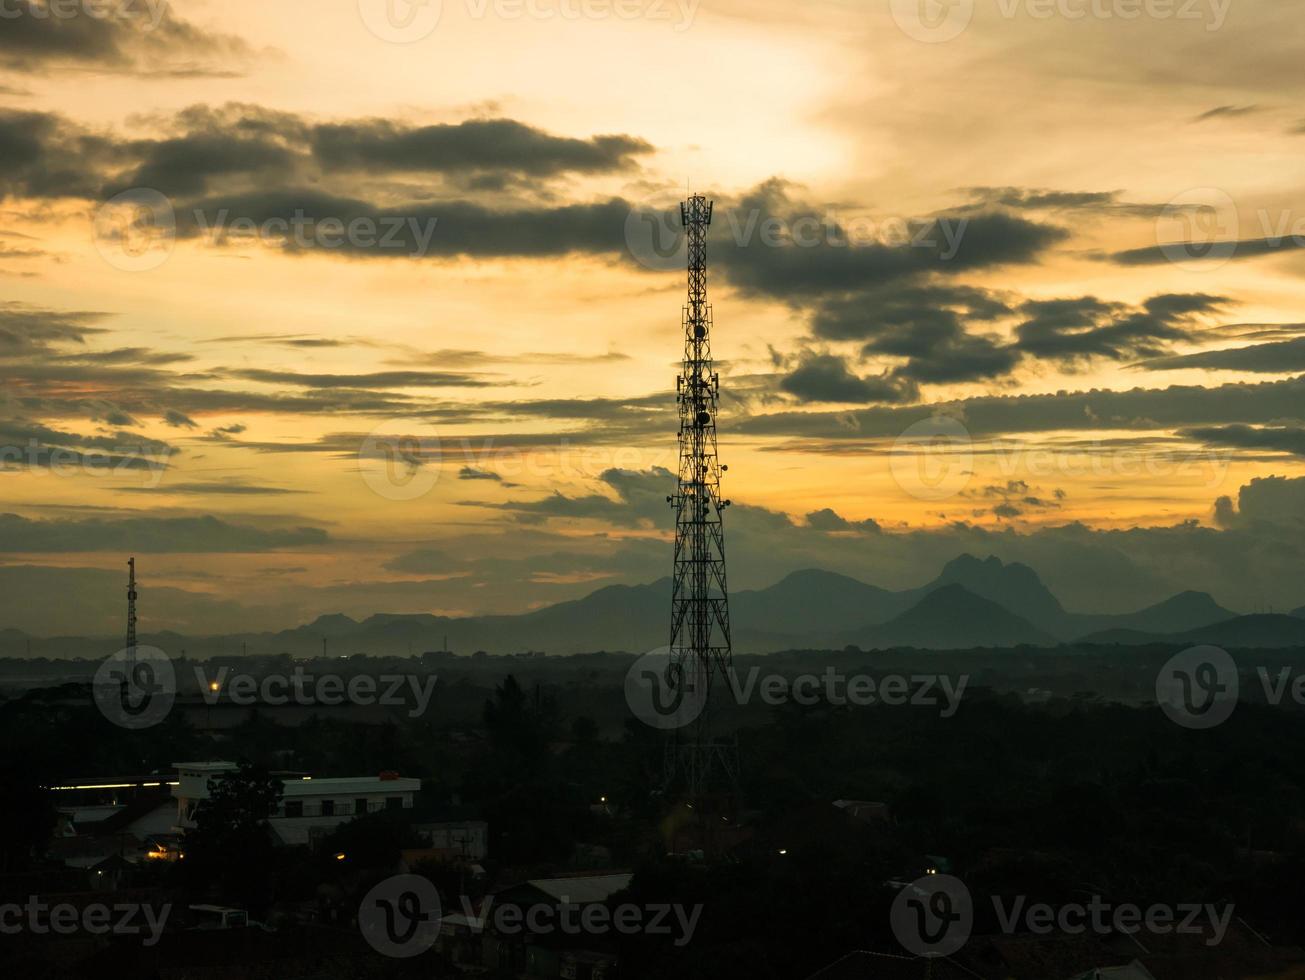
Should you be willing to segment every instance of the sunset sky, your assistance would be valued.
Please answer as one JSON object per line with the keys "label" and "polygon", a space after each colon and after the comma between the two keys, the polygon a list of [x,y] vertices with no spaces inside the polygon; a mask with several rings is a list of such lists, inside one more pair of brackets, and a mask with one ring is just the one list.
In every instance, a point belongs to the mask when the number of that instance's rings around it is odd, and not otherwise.
{"label": "sunset sky", "polygon": [[732,587],[762,588],[795,569],[820,566],[890,588],[919,586],[962,551],[1030,563],[1071,610],[1124,610],[1195,588],[1240,611],[1305,605],[1305,109],[1299,9],[1277,0],[453,0],[409,6],[405,0],[63,0],[62,12],[24,0],[0,0],[0,625],[43,635],[119,630],[126,557],[139,556],[145,628],[204,632],[289,627],[329,612],[514,612],[668,574],[684,264],[670,215],[689,190],[717,202],[708,259],[723,402],[720,426]]}

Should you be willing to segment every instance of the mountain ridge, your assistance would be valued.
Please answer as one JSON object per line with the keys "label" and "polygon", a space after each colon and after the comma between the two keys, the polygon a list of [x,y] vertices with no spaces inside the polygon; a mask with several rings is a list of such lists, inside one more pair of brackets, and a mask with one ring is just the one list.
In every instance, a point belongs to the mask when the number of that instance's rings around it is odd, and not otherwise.
{"label": "mountain ridge", "polygon": [[[766,588],[739,591],[730,596],[734,649],[742,654],[804,648],[839,648],[850,645],[931,647],[1049,645],[1085,639],[1128,642],[1128,638],[1182,635],[1239,618],[1205,593],[1186,590],[1134,613],[1084,614],[1067,611],[1031,566],[964,553],[945,564],[936,578],[917,588],[891,591],[829,569],[799,568]],[[361,620],[342,613],[325,614],[308,623],[280,631],[203,637],[142,633],[142,641],[210,656],[238,651],[316,654],[325,649],[340,656],[358,652],[398,655],[445,649],[505,653],[539,650],[559,654],[605,650],[641,651],[666,645],[672,580],[665,578],[650,583],[606,585],[587,595],[524,613],[463,617],[422,614],[375,613]],[[38,654],[53,649],[62,655],[91,643],[76,637],[38,641]],[[26,636],[13,631],[0,634],[0,654],[21,655]]]}

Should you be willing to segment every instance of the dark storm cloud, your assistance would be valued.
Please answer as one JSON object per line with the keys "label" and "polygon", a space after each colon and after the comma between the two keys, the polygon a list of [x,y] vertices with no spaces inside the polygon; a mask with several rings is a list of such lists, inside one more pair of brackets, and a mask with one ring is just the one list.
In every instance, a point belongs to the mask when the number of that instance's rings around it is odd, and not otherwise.
{"label": "dark storm cloud", "polygon": [[413,387],[499,387],[505,383],[471,375],[415,371],[393,371],[354,375],[312,374],[254,369],[231,371],[233,376],[257,382],[318,389],[360,389],[364,390]]}
{"label": "dark storm cloud", "polygon": [[947,383],[1000,377],[1010,373],[1020,361],[1020,352],[990,335],[969,333],[966,321],[987,322],[1012,313],[1010,307],[995,293],[970,287],[935,284],[894,285],[820,302],[810,322],[814,336],[828,340],[862,340],[862,357],[888,356],[907,360],[890,373],[897,383],[908,390],[918,383]]}
{"label": "dark storm cloud", "polygon": [[1024,319],[1016,328],[1019,349],[1029,355],[1065,361],[1098,357],[1116,360],[1152,356],[1164,352],[1173,342],[1193,339],[1196,316],[1217,312],[1228,304],[1228,299],[1204,294],[1163,294],[1147,300],[1139,310],[1116,303],[1108,303],[1091,296],[1072,299],[1029,301],[1019,309]]}
{"label": "dark storm cloud", "polygon": [[39,308],[13,302],[0,302],[0,356],[6,357],[48,352],[51,346],[57,344],[83,344],[88,337],[105,332],[104,328],[95,325],[104,320],[107,314],[92,312],[58,311]]}
{"label": "dark storm cloud", "polygon": [[[717,227],[712,254],[732,284],[748,294],[783,300],[798,308],[813,308],[809,323],[814,338],[829,341],[862,341],[861,357],[904,359],[878,375],[861,376],[836,355],[810,356],[780,381],[781,389],[806,401],[897,402],[917,400],[921,383],[938,384],[1003,377],[1018,365],[1022,353],[991,334],[969,332],[965,321],[990,322],[1011,312],[1003,297],[993,292],[945,282],[946,275],[1006,264],[1030,262],[1068,236],[1066,230],[999,211],[922,219],[906,241],[860,240],[818,208],[792,200],[784,183],[772,179],[745,196]],[[740,232],[767,224],[794,230],[792,239],[774,242]],[[824,228],[823,234],[800,240],[796,229]]]}
{"label": "dark storm cloud", "polygon": [[1253,426],[1238,424],[1222,426],[1196,427],[1179,430],[1181,436],[1210,445],[1244,449],[1257,449],[1286,453],[1305,458],[1305,428],[1299,425],[1287,426]]}
{"label": "dark storm cloud", "polygon": [[823,509],[806,514],[806,526],[819,531],[834,532],[848,532],[852,531],[877,534],[882,532],[882,526],[872,518],[859,521],[849,521],[830,508]]}
{"label": "dark storm cloud", "polygon": [[532,176],[545,176],[567,172],[588,173],[621,170],[632,166],[634,156],[651,153],[654,147],[646,141],[625,135],[596,136],[586,140],[555,136],[511,119],[476,119],[454,124],[411,127],[383,119],[371,119],[314,127],[310,137],[313,156],[327,169],[452,172],[485,170],[506,171]]}
{"label": "dark storm cloud", "polygon": [[0,471],[11,468],[114,470],[151,471],[165,469],[175,450],[166,443],[123,431],[107,434],[83,435],[59,430],[20,418],[0,419]]}
{"label": "dark storm cloud", "polygon": [[1279,237],[1217,242],[1174,243],[1142,247],[1113,253],[1110,258],[1118,264],[1128,266],[1157,265],[1173,262],[1225,261],[1232,259],[1254,258],[1297,250],[1305,247],[1305,237],[1297,233]]}
{"label": "dark storm cloud", "polygon": [[883,337],[863,347],[864,355],[885,354],[908,357],[907,363],[893,372],[896,377],[914,382],[939,384],[997,378],[1009,375],[1020,361],[1019,351],[990,337],[959,333],[942,339],[934,346],[916,344],[917,338],[903,334],[893,337]]}
{"label": "dark storm cloud", "polygon": [[[888,282],[932,273],[956,273],[1033,260],[1069,234],[1063,229],[1000,212],[957,217],[939,216],[920,220],[907,242],[861,241],[819,209],[790,199],[785,183],[772,179],[743,197],[736,206],[714,222],[712,261],[723,269],[733,284],[745,293],[795,301],[806,296],[870,289]],[[769,222],[785,229],[824,228],[811,244],[769,244],[760,232]]]}
{"label": "dark storm cloud", "polygon": [[[459,175],[474,172],[497,173],[537,181],[577,172],[615,171],[634,167],[634,156],[653,151],[649,144],[632,136],[602,136],[580,139],[553,135],[511,119],[476,120],[417,129],[395,121],[376,120],[320,125],[298,115],[246,104],[193,106],[170,117],[149,120],[162,132],[150,138],[131,138],[92,130],[54,113],[0,110],[0,152],[8,165],[0,176],[0,192],[17,197],[105,199],[130,188],[145,187],[169,196],[178,210],[214,204],[194,199],[222,193],[232,217],[254,217],[259,207],[290,217],[297,208],[315,209],[320,217],[386,212],[385,206],[358,201],[360,182],[413,171]],[[269,201],[298,194],[301,199],[280,212]],[[623,228],[624,211],[610,239],[613,249]],[[323,210],[323,200],[340,200],[342,204]],[[320,183],[339,192],[307,187]]]}
{"label": "dark storm cloud", "polygon": [[184,495],[207,496],[211,495],[232,496],[276,496],[304,494],[310,491],[242,483],[235,481],[224,482],[195,482],[181,483],[165,482],[153,487],[128,486],[115,488],[122,492],[157,493],[163,495]]}
{"label": "dark storm cloud", "polygon": [[167,77],[192,77],[208,75],[228,75],[251,54],[247,45],[236,37],[208,32],[176,16],[166,0],[106,4],[102,15],[92,16],[85,10],[75,7],[71,16],[55,14],[47,5],[29,0],[5,0],[0,38],[0,69],[31,72],[70,67]]}
{"label": "dark storm cloud", "polygon": [[[1192,339],[1198,318],[1219,311],[1228,300],[1203,294],[1166,294],[1153,297],[1137,308],[1092,297],[1026,302],[1013,309],[1008,297],[971,287],[906,283],[820,301],[810,320],[813,335],[828,341],[862,341],[861,357],[905,359],[889,371],[890,378],[906,386],[990,380],[1009,376],[1027,356],[1071,365],[1096,358],[1122,360],[1164,352],[1175,341]],[[985,324],[1012,316],[1020,316],[1013,343],[993,333],[972,331],[971,323]]]}
{"label": "dark storm cloud", "polygon": [[72,450],[77,453],[118,455],[125,454],[142,454],[165,462],[175,450],[167,443],[130,432],[117,432],[97,435],[83,436],[75,432],[66,432],[27,419],[0,419],[0,445],[9,450],[26,448],[32,444],[43,450]]}
{"label": "dark storm cloud", "polygon": [[[286,189],[210,198],[178,208],[178,235],[188,238],[207,236],[220,224],[230,229],[237,220],[252,221],[258,227],[280,222],[287,249],[321,251],[358,257],[395,258],[468,256],[483,257],[553,257],[581,251],[614,255],[624,248],[624,226],[631,207],[617,198],[601,202],[501,209],[466,200],[428,202],[407,207],[380,207],[361,199],[341,197],[308,188]],[[322,223],[329,221],[347,226],[366,221],[376,230],[366,241],[338,232],[323,232]],[[306,220],[310,225],[301,237],[286,232],[286,227]]]}
{"label": "dark storm cloud", "polygon": [[972,187],[965,190],[975,199],[964,208],[981,210],[996,207],[1018,210],[1034,210],[1064,212],[1080,212],[1129,217],[1156,217],[1164,212],[1166,205],[1120,201],[1123,191],[1062,191],[1013,187]]}
{"label": "dark storm cloud", "polygon": [[499,474],[469,466],[463,466],[458,473],[458,479],[463,480],[502,482],[503,478]]}
{"label": "dark storm cloud", "polygon": [[1224,105],[1212,108],[1198,115],[1192,122],[1205,122],[1213,119],[1238,117],[1260,112],[1262,107],[1252,104],[1250,105]]}
{"label": "dark storm cloud", "polygon": [[[996,293],[972,287],[935,283],[900,285],[828,299],[820,303],[811,319],[812,333],[818,338],[834,341],[850,340],[871,341],[881,336],[904,332],[918,338],[922,346],[956,334],[963,321],[991,321],[1013,313],[1005,299]],[[914,349],[909,353],[918,354],[920,349]]]}
{"label": "dark storm cloud", "polygon": [[137,365],[149,367],[157,367],[185,363],[195,359],[191,355],[137,348],[118,348],[109,350],[89,351],[53,354],[49,355],[54,361],[96,365]]}
{"label": "dark storm cloud", "polygon": [[553,519],[580,520],[602,520],[624,527],[650,526],[665,516],[669,509],[666,498],[674,489],[676,477],[668,470],[660,466],[646,471],[608,469],[599,476],[600,481],[610,493],[598,493],[579,496],[569,496],[559,491],[541,499],[493,504],[470,502],[475,505],[510,512],[519,523],[540,524]]}
{"label": "dark storm cloud", "polygon": [[206,193],[217,180],[234,176],[283,180],[295,172],[297,160],[294,151],[278,142],[260,136],[238,137],[231,133],[199,133],[171,139],[138,142],[129,147],[143,162],[133,171],[115,178],[118,186],[106,188],[105,195],[135,187],[148,187],[169,195],[183,197]]}
{"label": "dark storm cloud", "polygon": [[1013,520],[1021,517],[1030,511],[1052,511],[1060,509],[1067,494],[1057,488],[1050,496],[1042,495],[1024,480],[1012,479],[1005,482],[965,490],[960,495],[964,498],[992,502],[987,509],[974,511],[974,516],[980,517],[990,513],[999,520]]}
{"label": "dark storm cloud", "polygon": [[1257,478],[1240,488],[1235,507],[1231,498],[1225,496],[1216,501],[1215,512],[1216,521],[1223,527],[1230,528],[1263,526],[1271,530],[1276,527],[1305,524],[1305,479],[1273,476],[1264,478]]}
{"label": "dark storm cloud", "polygon": [[109,138],[94,134],[54,114],[0,109],[0,158],[6,162],[0,170],[0,197],[48,198],[67,197],[90,199],[98,195],[104,175],[113,166],[124,159],[124,155]]}
{"label": "dark storm cloud", "polygon": [[475,349],[452,348],[428,352],[420,355],[423,361],[434,366],[451,367],[465,367],[512,364],[555,364],[560,365],[613,363],[631,360],[630,355],[614,351],[599,354],[551,352],[524,352],[517,354],[506,354]]}
{"label": "dark storm cloud", "polygon": [[1189,386],[1121,391],[1097,390],[1034,395],[987,396],[953,402],[904,407],[885,406],[838,412],[779,412],[736,420],[730,428],[744,435],[788,436],[811,440],[823,451],[837,453],[841,444],[850,452],[882,451],[882,440],[896,438],[907,428],[941,413],[960,420],[972,437],[985,438],[1017,433],[1110,429],[1149,431],[1224,424],[1271,424],[1279,420],[1305,420],[1305,379],[1296,379],[1256,384],[1232,384],[1215,387]]}
{"label": "dark storm cloud", "polygon": [[0,514],[0,550],[9,553],[49,553],[114,551],[140,553],[235,553],[319,546],[328,542],[326,531],[310,527],[270,530],[231,524],[216,517],[140,518],[33,521],[14,514]]}
{"label": "dark storm cloud", "polygon": [[843,357],[827,354],[807,354],[801,358],[798,367],[780,379],[778,388],[803,402],[826,402],[863,404],[912,402],[918,398],[918,391],[912,384],[886,376],[859,376],[850,371]]}
{"label": "dark storm cloud", "polygon": [[1305,371],[1305,337],[1289,340],[1224,350],[1206,351],[1191,354],[1147,360],[1135,366],[1147,370],[1172,370],[1187,369],[1228,370],[1263,373],[1291,373]]}

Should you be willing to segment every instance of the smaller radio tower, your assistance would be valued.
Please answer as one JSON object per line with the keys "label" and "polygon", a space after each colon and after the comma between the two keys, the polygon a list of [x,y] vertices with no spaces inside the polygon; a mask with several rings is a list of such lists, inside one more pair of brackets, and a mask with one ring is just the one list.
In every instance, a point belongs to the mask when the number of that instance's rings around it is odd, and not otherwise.
{"label": "smaller radio tower", "polygon": [[127,594],[128,604],[126,642],[127,660],[129,665],[134,666],[136,657],[137,641],[137,616],[136,605],[138,597],[135,572],[136,561],[134,557],[128,560],[129,571],[129,582]]}

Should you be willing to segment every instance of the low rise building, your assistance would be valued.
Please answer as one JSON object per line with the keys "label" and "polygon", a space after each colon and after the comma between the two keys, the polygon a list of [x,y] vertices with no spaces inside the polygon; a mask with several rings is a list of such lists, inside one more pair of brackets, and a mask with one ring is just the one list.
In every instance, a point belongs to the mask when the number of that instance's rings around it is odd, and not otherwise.
{"label": "low rise building", "polygon": [[[281,799],[269,822],[278,839],[287,844],[309,844],[314,837],[358,816],[390,810],[411,810],[421,786],[421,779],[400,777],[397,773],[386,772],[373,776],[316,779],[310,776],[284,778]],[[176,763],[178,778],[172,792],[177,802],[177,828],[183,831],[195,827],[194,818],[199,805],[210,796],[212,783],[238,768],[233,762]]]}

